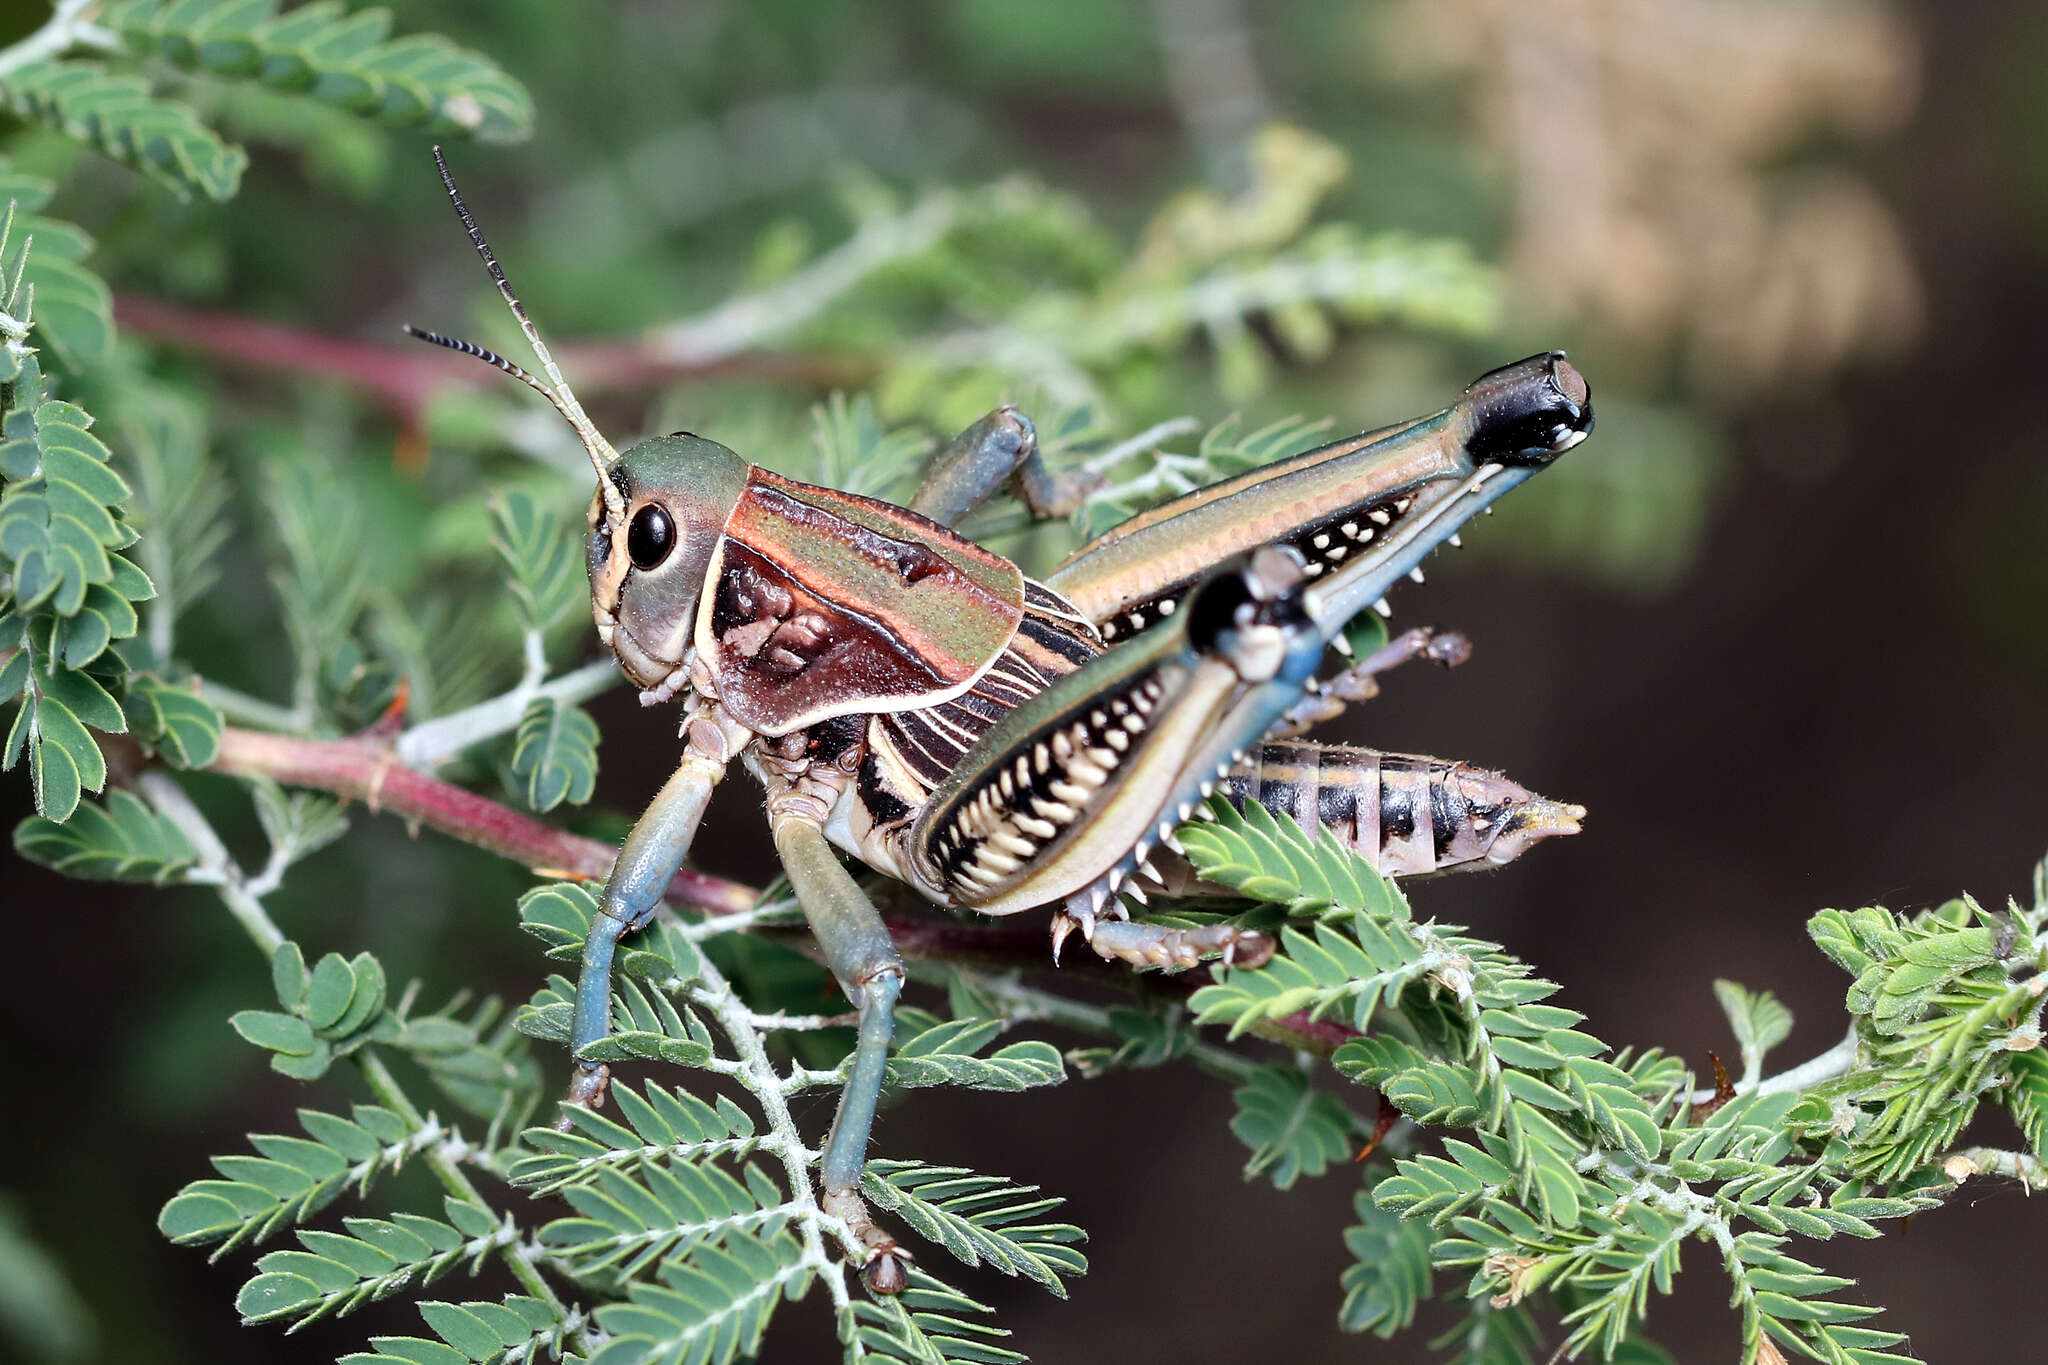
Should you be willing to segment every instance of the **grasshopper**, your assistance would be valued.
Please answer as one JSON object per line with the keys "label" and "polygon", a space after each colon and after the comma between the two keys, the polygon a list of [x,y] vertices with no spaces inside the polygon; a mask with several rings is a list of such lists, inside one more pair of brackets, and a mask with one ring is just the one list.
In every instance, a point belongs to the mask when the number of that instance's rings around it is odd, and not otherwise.
{"label": "grasshopper", "polygon": [[[601,1105],[609,1069],[580,1055],[610,1029],[612,957],[620,937],[652,919],[720,778],[738,760],[762,782],[772,841],[827,964],[858,1013],[854,1058],[819,1165],[826,1209],[841,1218],[871,1290],[901,1292],[909,1253],[871,1219],[858,1190],[905,970],[879,914],[834,847],[942,905],[994,915],[1051,907],[1055,945],[1076,929],[1105,957],[1171,967],[1272,946],[1227,925],[1188,930],[1130,923],[1119,893],[1142,899],[1136,875],[1213,791],[1332,829],[1392,874],[1504,863],[1541,838],[1575,831],[1584,810],[1544,800],[1494,773],[1436,760],[1265,738],[1295,727],[1327,646],[1466,521],[1586,437],[1594,421],[1586,381],[1557,351],[1487,373],[1444,411],[1309,450],[1141,513],[1083,547],[1041,581],[947,528],[1007,484],[1039,515],[1057,514],[1075,495],[1040,459],[1027,418],[1001,407],[953,440],[908,508],[783,478],[702,437],[683,431],[615,450],[584,412],[467,209],[437,148],[443,185],[545,377],[468,342],[408,327],[421,339],[478,357],[539,392],[574,428],[596,471],[586,555],[597,631],[646,704],[682,699],[681,761],[624,841],[584,946],[572,1028],[572,1105]],[[1353,671],[1365,685],[1382,658]]]}

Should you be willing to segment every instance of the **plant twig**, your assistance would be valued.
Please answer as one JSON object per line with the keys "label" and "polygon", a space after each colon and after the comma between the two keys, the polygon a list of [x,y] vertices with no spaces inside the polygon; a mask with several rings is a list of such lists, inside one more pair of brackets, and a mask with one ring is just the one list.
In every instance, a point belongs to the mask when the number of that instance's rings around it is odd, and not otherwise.
{"label": "plant twig", "polygon": [[932,248],[966,216],[967,205],[957,193],[933,193],[899,215],[863,223],[849,239],[773,287],[737,296],[701,315],[649,332],[644,345],[649,356],[669,363],[703,366],[784,338],[888,264],[920,257]]}
{"label": "plant twig", "polygon": [[[363,1050],[356,1056],[363,1074],[380,1102],[398,1114],[411,1128],[423,1127],[426,1121],[374,1048]],[[501,1258],[527,1292],[544,1301],[559,1322],[570,1323],[572,1314],[551,1286],[515,1244],[500,1248]],[[459,1165],[432,1146],[423,1152],[423,1158],[438,1180],[456,1198],[486,1212],[494,1212]]]}
{"label": "plant twig", "polygon": [[[495,381],[485,368],[428,347],[368,342],[125,293],[115,297],[115,318],[122,329],[207,358],[267,371],[318,376],[342,382],[371,396],[402,423],[416,426],[433,394],[449,387],[481,387]],[[597,342],[556,348],[562,362],[586,393],[653,388],[680,380],[737,377],[777,380],[817,388],[856,384],[872,376],[875,363],[852,356],[721,351],[697,357],[665,353],[651,344]]]}
{"label": "plant twig", "polygon": [[606,657],[545,682],[522,681],[521,685],[503,694],[457,712],[413,725],[397,739],[397,759],[408,767],[430,769],[469,747],[515,728],[528,704],[543,696],[566,704],[578,703],[605,692],[622,680],[615,661]]}
{"label": "plant twig", "polygon": [[[1844,1039],[1826,1051],[1802,1063],[1752,1085],[1739,1083],[1735,1087],[1737,1094],[1752,1093],[1767,1095],[1806,1088],[1845,1074],[1854,1066],[1859,1044],[1857,1035],[1853,1029]],[[1693,1092],[1690,1102],[1696,1105],[1709,1103],[1715,1099],[1717,1091],[1710,1087]]]}
{"label": "plant twig", "polygon": [[[287,785],[314,788],[364,802],[373,812],[390,813],[517,861],[540,874],[599,881],[608,875],[617,852],[614,846],[551,826],[491,799],[404,766],[388,740],[371,733],[340,740],[310,739],[225,727],[212,770],[230,775],[266,777]],[[1054,964],[1042,924],[974,926],[932,914],[899,911],[882,916],[900,953],[907,959],[1074,974],[1112,975],[1127,989],[1135,980],[1177,996],[1194,987],[1177,977],[1139,976],[1084,952],[1074,954],[1064,969]],[[672,877],[666,899],[717,916],[751,916],[761,894],[755,887],[684,868]],[[1260,1025],[1258,1035],[1290,1047],[1325,1054],[1357,1034],[1343,1026],[1300,1013]],[[800,927],[758,925],[749,917],[743,926],[809,943],[808,931]]]}
{"label": "plant twig", "polygon": [[147,770],[136,777],[135,786],[165,818],[178,828],[196,853],[196,863],[186,880],[213,885],[228,910],[267,958],[286,938],[272,921],[257,895],[250,893],[242,873],[207,820],[168,773]]}
{"label": "plant twig", "polygon": [[58,0],[49,16],[39,28],[19,41],[0,51],[0,78],[40,60],[58,55],[73,46],[83,46],[104,50],[115,46],[115,37],[105,29],[90,21],[88,12],[96,8],[99,0]]}
{"label": "plant twig", "polygon": [[[611,845],[561,830],[477,794],[403,766],[389,742],[366,736],[340,740],[306,739],[229,727],[224,730],[212,770],[233,775],[266,777],[288,785],[316,788],[361,801],[374,812],[392,813],[515,860],[536,870],[582,879],[600,879],[608,874],[617,851]],[[748,910],[758,897],[753,888],[686,868],[673,877],[667,894],[675,901],[719,914]]]}

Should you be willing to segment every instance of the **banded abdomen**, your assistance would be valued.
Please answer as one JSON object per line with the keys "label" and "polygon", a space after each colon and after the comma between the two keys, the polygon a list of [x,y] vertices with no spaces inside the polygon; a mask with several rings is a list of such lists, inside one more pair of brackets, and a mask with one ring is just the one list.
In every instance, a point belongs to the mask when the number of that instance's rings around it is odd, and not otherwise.
{"label": "banded abdomen", "polygon": [[1586,810],[1538,796],[1500,773],[1428,756],[1387,753],[1355,746],[1296,741],[1265,743],[1218,784],[1218,793],[1240,810],[1253,801],[1313,832],[1325,828],[1388,877],[1425,875],[1505,864],[1544,838],[1577,833]]}

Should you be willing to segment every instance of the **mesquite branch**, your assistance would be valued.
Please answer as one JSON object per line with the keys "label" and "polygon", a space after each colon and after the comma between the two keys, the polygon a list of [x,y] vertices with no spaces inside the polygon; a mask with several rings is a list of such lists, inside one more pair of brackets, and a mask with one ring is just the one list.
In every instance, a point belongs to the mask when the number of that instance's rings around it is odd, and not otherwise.
{"label": "mesquite branch", "polygon": [[[235,776],[264,777],[286,785],[313,788],[363,802],[372,812],[387,813],[491,851],[544,874],[597,881],[607,875],[617,852],[612,845],[562,830],[467,789],[414,770],[399,762],[392,738],[375,729],[338,740],[310,739],[225,727],[212,771]],[[1177,977],[1134,976],[1125,968],[1102,961],[1083,949],[1068,953],[1065,967],[1054,968],[1043,923],[969,925],[907,908],[883,914],[900,953],[912,960],[1076,974],[1180,994],[1187,989]],[[754,910],[761,893],[752,886],[685,868],[672,878],[667,895],[671,903],[721,917]],[[1257,1030],[1265,1037],[1304,1050],[1326,1053],[1356,1034],[1341,1025],[1294,1015]],[[749,926],[760,931],[809,938],[800,927]]]}
{"label": "mesquite branch", "polygon": [[[600,879],[608,873],[617,850],[610,845],[562,830],[468,790],[401,765],[391,741],[372,732],[341,740],[306,739],[230,727],[223,730],[213,770],[233,775],[266,777],[287,785],[315,788],[363,802],[372,811],[393,814],[518,861],[532,869],[583,879]],[[684,868],[672,880],[669,894],[675,901],[718,915],[751,909],[759,895],[754,888]]]}
{"label": "mesquite branch", "polygon": [[[404,425],[416,425],[436,391],[491,385],[496,376],[471,362],[421,346],[363,341],[224,313],[195,309],[151,297],[123,293],[115,299],[115,319],[124,331],[212,359],[260,370],[317,375],[343,382],[370,396]],[[749,351],[700,355],[669,353],[651,342],[600,341],[557,348],[563,364],[585,394],[650,389],[680,381],[727,377],[763,379],[820,388],[858,385],[873,377],[875,365],[856,356]]]}

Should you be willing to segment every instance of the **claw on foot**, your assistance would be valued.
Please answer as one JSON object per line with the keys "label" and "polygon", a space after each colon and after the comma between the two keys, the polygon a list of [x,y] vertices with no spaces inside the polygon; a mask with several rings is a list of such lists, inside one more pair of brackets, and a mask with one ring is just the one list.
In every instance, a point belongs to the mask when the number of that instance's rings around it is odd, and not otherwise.
{"label": "claw on foot", "polygon": [[1065,907],[1054,913],[1051,926],[1052,954],[1055,965],[1059,963],[1063,946],[1069,935],[1078,928],[1085,942],[1093,942],[1096,923],[1095,916],[1082,897],[1075,897]]}
{"label": "claw on foot", "polygon": [[878,1295],[892,1296],[900,1294],[908,1287],[908,1267],[916,1258],[874,1221],[864,1202],[855,1191],[826,1191],[821,1202],[826,1212],[841,1219],[858,1245],[858,1252],[849,1254],[849,1259],[860,1259],[863,1280],[869,1290]]}
{"label": "claw on foot", "polygon": [[867,1263],[862,1269],[863,1280],[869,1290],[878,1295],[893,1297],[902,1293],[908,1286],[908,1264],[912,1259],[906,1251],[892,1243],[890,1249],[873,1251]]}

